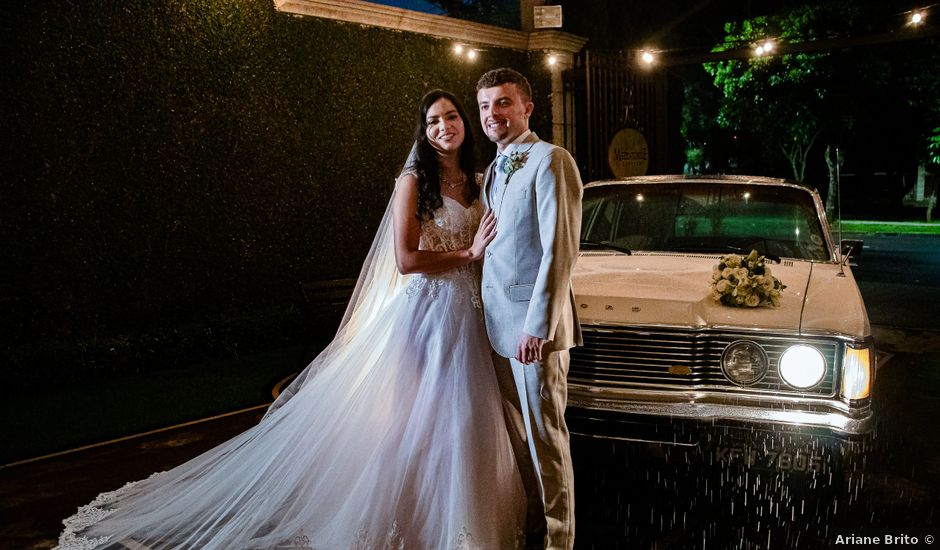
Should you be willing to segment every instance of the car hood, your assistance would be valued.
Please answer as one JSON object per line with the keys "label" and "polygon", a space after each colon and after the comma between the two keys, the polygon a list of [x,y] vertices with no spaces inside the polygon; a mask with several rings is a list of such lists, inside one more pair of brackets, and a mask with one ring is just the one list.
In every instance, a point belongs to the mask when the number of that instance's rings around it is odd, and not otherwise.
{"label": "car hood", "polygon": [[773,275],[787,286],[781,293],[781,305],[777,307],[737,308],[720,305],[712,299],[710,286],[713,268],[717,265],[719,257],[714,255],[639,253],[630,256],[614,253],[592,251],[581,254],[572,278],[581,324],[606,323],[637,325],[662,325],[695,328],[753,329],[805,334],[836,334],[862,338],[870,335],[870,328],[863,302],[850,269],[846,268],[842,276],[838,265],[788,260],[780,264],[768,264]]}

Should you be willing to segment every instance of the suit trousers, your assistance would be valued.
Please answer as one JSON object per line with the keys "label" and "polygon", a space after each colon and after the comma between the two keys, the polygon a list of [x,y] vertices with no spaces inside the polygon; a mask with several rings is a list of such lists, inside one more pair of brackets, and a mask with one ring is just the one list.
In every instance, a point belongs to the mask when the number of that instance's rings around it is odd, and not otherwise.
{"label": "suit trousers", "polygon": [[573,472],[568,431],[564,416],[567,398],[568,349],[544,354],[541,362],[525,365],[512,358],[508,359],[494,353],[494,361],[510,437],[528,497],[528,527],[538,529],[545,525],[545,550],[571,550],[574,538],[574,503]]}

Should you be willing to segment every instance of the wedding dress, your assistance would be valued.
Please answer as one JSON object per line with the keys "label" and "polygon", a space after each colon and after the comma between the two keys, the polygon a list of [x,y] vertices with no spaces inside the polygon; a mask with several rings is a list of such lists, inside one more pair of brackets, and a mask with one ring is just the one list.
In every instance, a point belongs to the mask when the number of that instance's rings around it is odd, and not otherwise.
{"label": "wedding dress", "polygon": [[[65,550],[101,548],[330,549],[460,550],[517,548],[522,544],[525,498],[506,429],[482,316],[478,267],[471,265],[439,274],[401,276],[393,266],[390,208],[378,233],[347,312],[335,339],[277,399],[260,423],[239,436],[174,469],[102,494],[65,521],[58,548]],[[467,208],[446,196],[432,220],[423,222],[420,248],[438,251],[469,248],[482,215],[479,200]]]}

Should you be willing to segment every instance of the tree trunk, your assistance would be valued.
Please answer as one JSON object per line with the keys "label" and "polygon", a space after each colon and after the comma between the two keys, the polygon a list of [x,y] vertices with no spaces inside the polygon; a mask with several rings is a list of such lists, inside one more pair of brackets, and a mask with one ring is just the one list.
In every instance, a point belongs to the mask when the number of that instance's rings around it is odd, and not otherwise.
{"label": "tree trunk", "polygon": [[791,145],[789,150],[781,146],[783,152],[790,164],[794,180],[802,182],[805,171],[806,160],[797,144]]}
{"label": "tree trunk", "polygon": [[793,142],[788,149],[783,144],[779,145],[783,153],[790,163],[794,178],[797,181],[805,183],[805,172],[808,161],[809,154],[815,141],[822,131],[818,130],[814,135],[810,137],[806,143]]}
{"label": "tree trunk", "polygon": [[837,205],[840,198],[837,193],[839,185],[838,180],[838,171],[844,162],[844,156],[838,147],[834,147],[830,144],[827,144],[824,154],[828,170],[829,178],[829,184],[826,201],[826,211],[827,217],[830,221],[834,220],[837,209]]}
{"label": "tree trunk", "polygon": [[929,198],[927,202],[926,217],[926,223],[932,223],[932,211],[935,206],[937,202],[938,188],[940,184],[935,183],[933,191]]}

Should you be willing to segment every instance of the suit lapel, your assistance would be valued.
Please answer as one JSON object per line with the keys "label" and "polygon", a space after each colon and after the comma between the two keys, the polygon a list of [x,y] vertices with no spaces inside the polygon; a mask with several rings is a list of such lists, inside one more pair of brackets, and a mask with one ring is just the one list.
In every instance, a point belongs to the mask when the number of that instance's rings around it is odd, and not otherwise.
{"label": "suit lapel", "polygon": [[[492,210],[493,206],[491,199],[491,191],[495,178],[496,163],[499,157],[498,154],[487,168],[484,184],[483,192],[485,201],[484,206]],[[509,145],[504,152],[505,155],[510,155],[514,152],[520,151],[527,153],[536,143],[540,141],[535,132],[531,132],[521,143]],[[511,175],[506,180],[505,185],[508,186]]]}

